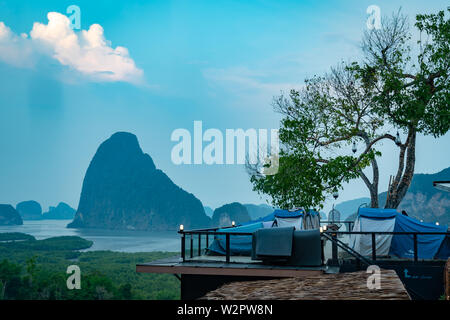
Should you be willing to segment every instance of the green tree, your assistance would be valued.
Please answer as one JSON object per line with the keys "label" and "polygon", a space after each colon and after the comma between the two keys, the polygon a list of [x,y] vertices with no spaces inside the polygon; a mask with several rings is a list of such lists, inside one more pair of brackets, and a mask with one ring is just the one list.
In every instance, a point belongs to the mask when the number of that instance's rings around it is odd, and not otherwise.
{"label": "green tree", "polygon": [[21,269],[18,265],[11,263],[7,260],[3,260],[0,264],[0,300],[7,299],[16,295],[19,290],[21,286],[21,279],[20,277],[21,273]]}
{"label": "green tree", "polygon": [[[259,174],[259,168],[248,166],[251,174],[251,180],[256,191],[270,195],[275,205],[286,208],[295,206],[310,207],[320,207],[327,196],[337,191],[343,183],[359,177],[364,181],[371,195],[371,207],[378,207],[378,189],[379,171],[377,159],[381,154],[376,148],[380,141],[391,140],[399,149],[398,170],[389,189],[389,195],[384,207],[397,208],[410,185],[414,171],[416,139],[417,133],[430,134],[437,137],[449,131],[449,63],[450,23],[443,10],[436,14],[417,16],[415,25],[426,42],[419,40],[412,48],[407,19],[399,12],[388,18],[383,18],[381,29],[366,32],[363,39],[364,60],[360,63],[340,64],[324,76],[307,80],[302,90],[291,90],[288,96],[283,95],[274,99],[274,109],[283,115],[280,131],[281,148],[278,173],[274,175]],[[405,132],[407,137],[404,143],[393,133],[397,130]],[[372,170],[372,178],[368,177],[362,170],[370,166]]]}
{"label": "green tree", "polygon": [[132,299],[133,295],[132,292],[132,288],[130,283],[126,283],[121,285],[120,286],[118,289],[118,297],[119,299],[128,300]]}
{"label": "green tree", "polygon": [[[383,23],[383,28],[366,33],[363,42],[363,48],[366,59],[364,65],[356,67],[361,76],[370,78],[375,84],[376,93],[373,100],[376,113],[387,120],[391,124],[404,132],[407,136],[405,143],[397,143],[400,149],[398,163],[398,170],[389,188],[385,208],[397,208],[405,195],[412,180],[415,166],[416,138],[418,133],[438,137],[445,134],[449,130],[450,124],[450,85],[449,81],[450,55],[450,21],[443,10],[436,14],[422,15],[417,15],[415,25],[420,34],[420,38],[415,45],[410,45],[411,38],[406,18],[399,13]],[[450,13],[450,6],[446,13]]]}

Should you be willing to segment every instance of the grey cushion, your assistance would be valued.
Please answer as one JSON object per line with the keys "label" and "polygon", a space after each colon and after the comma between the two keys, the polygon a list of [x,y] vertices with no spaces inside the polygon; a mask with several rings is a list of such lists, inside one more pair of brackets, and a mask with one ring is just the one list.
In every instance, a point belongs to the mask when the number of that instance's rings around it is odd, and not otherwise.
{"label": "grey cushion", "polygon": [[294,229],[294,227],[279,227],[273,228],[260,229],[254,232],[253,237],[255,240],[255,255],[258,257],[287,257],[291,256],[292,252],[292,244]]}
{"label": "grey cushion", "polygon": [[321,245],[321,239],[320,232],[317,228],[312,230],[307,230],[295,231],[293,235],[293,243],[292,254],[290,258],[288,259],[287,264],[295,266],[319,266],[322,264]]}
{"label": "grey cushion", "polygon": [[[321,266],[322,262],[321,255],[321,237],[318,229],[310,230],[293,231],[292,236],[292,244],[290,256],[272,255],[258,255],[256,248],[262,244],[258,242],[260,238],[256,234],[259,230],[253,233],[252,242],[252,254],[251,258],[254,260],[264,260],[270,263],[270,260],[279,262],[280,258],[284,259],[285,264],[291,266],[312,267]],[[286,229],[284,228],[272,228],[267,230]],[[271,245],[271,250],[274,248]],[[270,244],[273,245],[274,241]],[[266,234],[270,236],[270,233]]]}

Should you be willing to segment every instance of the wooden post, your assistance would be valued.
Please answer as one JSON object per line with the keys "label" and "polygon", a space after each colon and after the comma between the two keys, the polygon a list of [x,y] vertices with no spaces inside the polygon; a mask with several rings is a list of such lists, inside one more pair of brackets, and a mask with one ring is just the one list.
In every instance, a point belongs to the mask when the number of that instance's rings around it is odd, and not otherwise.
{"label": "wooden post", "polygon": [[334,266],[337,266],[339,264],[338,259],[338,249],[336,241],[337,237],[337,234],[333,233],[335,234],[332,234],[332,239],[335,241],[332,241],[332,262]]}
{"label": "wooden post", "polygon": [[193,249],[194,251],[193,246],[193,235],[191,232],[190,239],[190,257],[192,260],[193,256]]}
{"label": "wooden post", "polygon": [[324,246],[325,242],[324,239],[321,239],[321,255],[322,265],[325,265],[325,261]]}
{"label": "wooden post", "polygon": [[372,239],[371,243],[372,247],[372,260],[375,261],[376,261],[376,240],[375,233],[372,233]]}
{"label": "wooden post", "polygon": [[444,274],[444,276],[445,290],[446,300],[450,300],[450,258],[449,258],[446,263]]}
{"label": "wooden post", "polygon": [[417,237],[417,233],[415,233],[413,234],[414,248],[414,262],[417,262],[418,260],[418,248]]}
{"label": "wooden post", "polygon": [[181,233],[181,256],[183,263],[185,260],[185,234],[183,233]]}
{"label": "wooden post", "polygon": [[230,235],[228,232],[226,235],[226,263],[230,263]]}

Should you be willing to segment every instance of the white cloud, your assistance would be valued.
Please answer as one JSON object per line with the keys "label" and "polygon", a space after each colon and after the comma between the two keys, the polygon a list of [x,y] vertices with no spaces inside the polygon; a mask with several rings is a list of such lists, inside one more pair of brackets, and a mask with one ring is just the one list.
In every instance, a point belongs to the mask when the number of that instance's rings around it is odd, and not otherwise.
{"label": "white cloud", "polygon": [[239,104],[248,106],[252,105],[259,108],[263,105],[269,106],[274,96],[278,96],[282,92],[288,92],[292,89],[298,89],[302,87],[301,83],[277,81],[273,80],[278,77],[277,73],[260,70],[255,70],[244,67],[232,67],[230,68],[211,68],[203,70],[203,76],[206,78],[213,89],[222,89],[232,94],[236,99],[240,100]]}
{"label": "white cloud", "polygon": [[[56,59],[60,63],[87,76],[96,81],[123,81],[137,83],[142,82],[143,71],[136,67],[135,63],[129,55],[127,48],[119,46],[113,48],[105,38],[103,28],[98,24],[91,25],[88,30],[77,32],[71,29],[69,18],[62,14],[55,12],[49,12],[47,16],[48,20],[47,24],[35,22],[29,36],[23,33],[20,37],[13,33],[4,23],[0,21],[0,59],[7,63],[17,66],[26,66],[26,61],[30,61],[30,56],[42,53]],[[16,55],[24,48],[28,48],[22,55]]]}
{"label": "white cloud", "polygon": [[19,37],[8,27],[4,23],[0,21],[0,60],[17,67],[30,67],[33,65],[33,61],[31,58],[32,53],[32,49],[31,44],[27,42],[24,36]]}
{"label": "white cloud", "polygon": [[278,92],[281,90],[288,90],[295,87],[298,87],[298,84],[285,82],[276,82],[264,80],[267,76],[264,72],[252,70],[242,67],[233,67],[235,68],[221,69],[212,68],[204,70],[204,75],[207,79],[212,80],[218,83],[233,85],[236,89],[243,90],[257,90],[255,91],[263,90],[271,93]]}

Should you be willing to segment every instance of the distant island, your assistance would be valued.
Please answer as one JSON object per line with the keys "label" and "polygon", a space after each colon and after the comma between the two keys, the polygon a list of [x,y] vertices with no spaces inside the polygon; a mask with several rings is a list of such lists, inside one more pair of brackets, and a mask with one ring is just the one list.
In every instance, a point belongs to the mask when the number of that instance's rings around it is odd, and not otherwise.
{"label": "distant island", "polygon": [[237,202],[227,204],[215,209],[212,218],[212,225],[222,227],[231,225],[233,221],[237,224],[247,222],[251,220],[250,216],[245,206]]}
{"label": "distant island", "polygon": [[11,205],[7,204],[0,204],[0,224],[1,226],[10,225],[22,225],[23,221],[20,215],[16,209]]}
{"label": "distant island", "polygon": [[63,202],[60,202],[56,207],[52,206],[50,206],[48,212],[44,212],[43,215],[43,219],[68,220],[74,218],[76,211],[76,210],[71,207],[67,204]]}
{"label": "distant island", "polygon": [[30,201],[25,201],[21,202],[16,205],[16,209],[19,213],[23,220],[39,220],[43,218],[42,215],[42,208],[40,204],[36,201],[32,200],[28,200]]}
{"label": "distant island", "polygon": [[[266,204],[242,204],[246,209],[251,220],[259,219],[260,218],[266,216],[274,211],[274,208]],[[212,218],[214,213],[214,209],[208,206],[204,207],[206,215]]]}
{"label": "distant island", "polygon": [[16,209],[20,215],[23,220],[40,220],[47,219],[66,220],[70,220],[74,218],[76,210],[71,207],[67,204],[61,201],[56,207],[50,206],[48,211],[43,213],[41,206],[38,202],[33,200],[20,202],[16,205]]}
{"label": "distant island", "polygon": [[274,211],[274,207],[270,206],[266,204],[261,204],[257,205],[253,204],[243,204],[245,208],[246,208],[251,219],[254,220],[264,217],[270,214]]}

